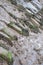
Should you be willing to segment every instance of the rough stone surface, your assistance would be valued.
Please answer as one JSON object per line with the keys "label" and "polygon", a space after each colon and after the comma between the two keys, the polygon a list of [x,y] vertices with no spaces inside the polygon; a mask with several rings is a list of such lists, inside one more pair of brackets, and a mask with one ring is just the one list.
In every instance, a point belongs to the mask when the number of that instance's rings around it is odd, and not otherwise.
{"label": "rough stone surface", "polygon": [[[13,46],[12,47],[6,43],[8,42],[4,41],[6,40],[2,41],[2,39],[0,39],[0,44],[2,42],[3,43],[4,42],[4,45],[8,47],[9,49],[9,51],[11,51],[13,55],[13,65],[43,65],[43,32],[41,29],[40,31],[42,32],[37,34],[30,31],[29,34],[30,35],[26,37],[26,36],[21,35],[18,33],[16,33],[18,32],[12,29],[9,29],[9,31],[11,31],[12,36],[16,35],[18,39],[19,40],[15,41],[13,39],[12,43],[13,41]],[[26,16],[24,10],[23,12],[18,10],[18,9],[17,5],[15,5],[11,4],[11,2],[7,0],[0,0],[0,22],[6,22],[7,24],[11,22],[10,21],[14,22],[18,22],[18,23],[22,20],[29,20],[30,21],[29,17]],[[3,60],[3,62],[1,58],[0,57],[0,65],[7,65],[6,61]],[[0,32],[1,32],[1,31],[0,30]],[[10,33],[9,32],[9,34],[10,34]]]}

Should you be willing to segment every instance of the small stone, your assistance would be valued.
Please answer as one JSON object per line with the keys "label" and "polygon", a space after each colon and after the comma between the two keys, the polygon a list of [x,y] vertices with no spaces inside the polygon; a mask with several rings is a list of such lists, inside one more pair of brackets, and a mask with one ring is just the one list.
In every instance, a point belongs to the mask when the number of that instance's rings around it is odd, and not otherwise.
{"label": "small stone", "polygon": [[34,50],[35,49],[36,50],[40,50],[41,48],[41,44],[37,44],[39,43],[35,44]]}

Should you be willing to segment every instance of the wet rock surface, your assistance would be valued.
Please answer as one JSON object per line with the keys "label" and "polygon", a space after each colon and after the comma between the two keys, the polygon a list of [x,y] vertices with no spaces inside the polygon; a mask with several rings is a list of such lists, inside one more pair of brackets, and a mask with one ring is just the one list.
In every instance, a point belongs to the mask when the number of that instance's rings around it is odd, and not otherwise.
{"label": "wet rock surface", "polygon": [[[42,18],[43,18],[42,14],[43,15],[42,13],[43,13],[42,11],[41,14],[39,11],[39,14],[35,14],[35,16],[33,15],[33,11],[32,14],[29,10],[25,9],[22,5],[17,5],[17,2],[16,4],[15,0],[13,0],[14,2],[14,4],[11,0],[7,1],[9,0],[0,0],[0,47],[2,47],[7,50],[11,52],[13,57],[13,62],[10,64],[5,60],[0,57],[0,65],[9,65],[7,64],[12,65],[43,65],[43,33],[42,28],[43,30],[43,25],[40,25],[43,23],[41,20],[41,23],[39,19]],[[1,48],[0,50],[1,52]]]}

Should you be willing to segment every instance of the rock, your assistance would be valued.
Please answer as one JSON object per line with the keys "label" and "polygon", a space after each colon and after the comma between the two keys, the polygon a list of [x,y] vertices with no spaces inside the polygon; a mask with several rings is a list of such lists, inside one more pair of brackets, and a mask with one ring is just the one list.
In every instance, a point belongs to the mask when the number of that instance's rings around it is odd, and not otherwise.
{"label": "rock", "polygon": [[12,63],[13,59],[12,61],[12,53],[7,51],[7,50],[1,47],[0,48],[1,52],[0,50],[0,57],[1,57],[7,61],[8,63]]}
{"label": "rock", "polygon": [[[43,23],[41,22],[43,19],[42,20],[43,16],[42,18],[43,14],[43,9],[41,10],[42,7],[39,1],[37,0],[32,1],[34,0],[30,1],[31,0],[0,0],[0,55],[1,53],[0,57],[5,61],[3,61],[0,59],[1,62],[0,63],[3,62],[1,63],[7,65],[5,64],[13,65],[39,65],[43,64],[43,32],[41,28],[40,30],[40,25],[42,27],[43,25],[41,25]],[[38,32],[41,31],[41,33]]]}
{"label": "rock", "polygon": [[35,44],[34,50],[35,49],[37,51],[41,50],[41,44],[37,44],[39,43]]}

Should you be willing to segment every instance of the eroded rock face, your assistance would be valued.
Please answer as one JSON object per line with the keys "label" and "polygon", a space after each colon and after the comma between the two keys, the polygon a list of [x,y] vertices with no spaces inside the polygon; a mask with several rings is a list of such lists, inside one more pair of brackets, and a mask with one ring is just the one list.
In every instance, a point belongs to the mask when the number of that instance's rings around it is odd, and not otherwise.
{"label": "eroded rock face", "polygon": [[[19,0],[0,0],[0,47],[1,47],[5,48],[2,50],[6,49],[6,50],[11,52],[12,54],[13,60],[13,64],[11,62],[10,65],[42,65],[43,65],[43,33],[42,28],[43,30],[43,23],[42,25],[43,21],[43,8],[42,11],[40,11],[42,7],[42,6],[38,1],[37,3],[38,0],[35,2],[35,0],[30,1],[28,0],[20,0],[20,2],[22,4],[17,4],[17,2],[20,3],[18,2]],[[0,60],[0,65],[7,65],[8,64],[7,61],[6,61],[2,58],[3,59],[0,58],[1,62]],[[36,10],[36,13],[34,13],[35,11],[32,11],[35,9]],[[11,58],[10,55],[9,57]],[[2,59],[4,60],[3,62]],[[30,6],[31,4],[31,8]]]}

